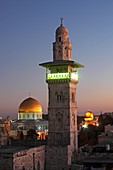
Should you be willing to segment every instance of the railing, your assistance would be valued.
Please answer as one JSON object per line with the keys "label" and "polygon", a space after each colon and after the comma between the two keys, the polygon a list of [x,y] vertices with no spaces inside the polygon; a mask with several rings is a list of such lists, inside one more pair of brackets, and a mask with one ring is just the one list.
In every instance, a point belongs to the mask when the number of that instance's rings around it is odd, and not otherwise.
{"label": "railing", "polygon": [[46,80],[58,80],[59,79],[60,80],[65,79],[69,79],[78,81],[78,73],[76,72],[69,72],[65,73],[47,73],[46,76]]}

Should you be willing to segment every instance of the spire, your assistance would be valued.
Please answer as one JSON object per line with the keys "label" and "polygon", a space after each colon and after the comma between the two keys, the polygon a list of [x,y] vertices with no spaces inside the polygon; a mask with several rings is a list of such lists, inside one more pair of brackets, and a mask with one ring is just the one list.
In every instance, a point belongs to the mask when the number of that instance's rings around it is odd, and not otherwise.
{"label": "spire", "polygon": [[63,17],[60,18],[61,22],[61,26],[63,26]]}

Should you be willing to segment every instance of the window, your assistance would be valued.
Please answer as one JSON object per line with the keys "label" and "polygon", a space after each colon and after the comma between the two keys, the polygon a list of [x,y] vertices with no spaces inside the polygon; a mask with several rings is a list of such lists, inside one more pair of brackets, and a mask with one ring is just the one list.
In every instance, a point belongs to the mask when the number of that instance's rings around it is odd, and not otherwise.
{"label": "window", "polygon": [[63,92],[61,91],[59,95],[57,92],[55,94],[57,103],[58,102],[64,101],[63,100]]}
{"label": "window", "polygon": [[62,101],[63,93],[61,90],[59,97],[60,101]]}
{"label": "window", "polygon": [[55,136],[56,140],[56,144],[57,146],[62,145],[62,140],[63,136],[62,133],[57,133]]}
{"label": "window", "polygon": [[40,162],[38,160],[37,169],[38,170],[40,170]]}
{"label": "window", "polygon": [[73,112],[73,125],[75,125],[75,114]]}
{"label": "window", "polygon": [[23,166],[22,170],[25,170],[25,167]]}
{"label": "window", "polygon": [[55,93],[56,99],[57,103],[59,101],[59,97],[57,92]]}
{"label": "window", "polygon": [[72,101],[74,104],[75,100],[75,96],[73,91],[72,93]]}
{"label": "window", "polygon": [[59,37],[59,42],[61,42],[61,37]]}
{"label": "window", "polygon": [[63,116],[59,111],[56,115],[56,122],[55,126],[56,124],[56,129],[59,130],[61,130],[63,126]]}

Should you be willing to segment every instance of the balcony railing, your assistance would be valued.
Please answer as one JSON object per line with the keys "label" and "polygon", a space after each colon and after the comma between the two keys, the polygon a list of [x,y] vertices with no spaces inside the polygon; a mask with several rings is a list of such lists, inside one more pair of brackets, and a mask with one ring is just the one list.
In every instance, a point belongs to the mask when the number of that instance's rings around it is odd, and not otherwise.
{"label": "balcony railing", "polygon": [[78,81],[78,72],[68,72],[66,73],[47,73],[46,76],[46,80],[60,80],[67,79],[74,80]]}

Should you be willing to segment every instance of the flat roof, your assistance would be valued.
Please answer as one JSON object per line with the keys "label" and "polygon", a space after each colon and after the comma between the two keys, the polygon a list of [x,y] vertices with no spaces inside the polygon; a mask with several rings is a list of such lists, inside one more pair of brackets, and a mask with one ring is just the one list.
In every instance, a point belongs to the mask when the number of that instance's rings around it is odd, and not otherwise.
{"label": "flat roof", "polygon": [[39,64],[39,65],[44,67],[49,68],[52,66],[57,66],[62,65],[60,66],[65,65],[70,65],[76,68],[84,68],[84,65],[81,64],[71,60],[58,60],[56,61],[52,61]]}
{"label": "flat roof", "polygon": [[112,163],[113,165],[113,159],[109,158],[102,158],[96,157],[98,158],[91,158],[83,160],[84,165],[86,163],[90,164],[88,163],[99,163],[97,164],[101,163],[105,163],[109,164]]}
{"label": "flat roof", "polygon": [[[30,146],[5,146],[1,148],[0,149],[0,154],[4,154],[5,153],[10,154],[21,151],[22,150],[30,149],[31,147],[32,146],[28,147]],[[33,148],[34,147],[32,147],[32,148]]]}

